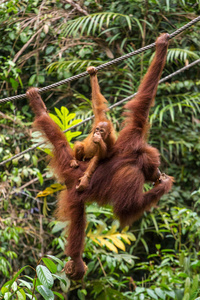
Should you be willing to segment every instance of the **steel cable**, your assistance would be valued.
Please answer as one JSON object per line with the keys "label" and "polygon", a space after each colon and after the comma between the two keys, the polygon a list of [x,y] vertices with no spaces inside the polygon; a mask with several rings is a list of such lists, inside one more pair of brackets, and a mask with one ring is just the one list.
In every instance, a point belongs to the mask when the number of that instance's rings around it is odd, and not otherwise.
{"label": "steel cable", "polygon": [[[159,81],[159,84],[162,83],[176,75],[186,70],[199,63],[200,63],[200,59],[197,60],[180,69],[174,72],[163,78]],[[11,161],[19,157],[40,146],[46,142],[41,142],[15,155],[8,159],[1,162],[0,165],[1,166],[2,166]],[[81,125],[93,119],[94,118],[94,114],[93,116],[89,117],[77,124],[63,131],[64,133],[71,130],[76,128]],[[126,101],[130,100],[138,93],[135,93],[110,106],[109,109],[112,109],[117,106],[125,102]]]}
{"label": "steel cable", "polygon": [[[133,56],[143,52],[154,47],[155,46],[155,42],[151,44],[141,48],[137,50],[124,55],[118,58],[112,60],[108,62],[96,67],[97,70],[100,70],[113,64],[120,62]],[[62,80],[58,82],[45,87],[43,87],[39,89],[39,93],[41,94],[51,89],[67,83],[78,79],[88,75],[90,75],[89,74],[86,70],[85,72],[78,74],[66,79]],[[200,16],[198,16],[198,17],[194,19],[169,35],[170,36],[169,38],[171,39],[180,33],[193,25],[199,21],[200,21]],[[22,95],[18,95],[0,99],[0,104],[5,102],[17,100],[17,99],[21,99],[26,98],[26,94],[20,94]]]}

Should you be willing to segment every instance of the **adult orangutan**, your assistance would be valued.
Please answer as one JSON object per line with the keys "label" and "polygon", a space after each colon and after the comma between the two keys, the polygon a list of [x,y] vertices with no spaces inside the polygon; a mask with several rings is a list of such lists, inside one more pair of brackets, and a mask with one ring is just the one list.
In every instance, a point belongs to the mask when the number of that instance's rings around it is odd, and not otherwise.
{"label": "adult orangutan", "polygon": [[[51,163],[60,179],[64,181],[68,189],[62,192],[58,203],[57,214],[58,218],[63,221],[69,220],[68,241],[65,250],[66,255],[70,256],[71,260],[66,263],[65,270],[72,279],[80,279],[84,276],[85,268],[82,258],[81,258],[84,245],[85,227],[85,205],[86,201],[96,201],[100,206],[109,203],[113,205],[115,215],[117,216],[122,226],[131,224],[142,215],[144,211],[148,210],[157,203],[162,195],[168,192],[171,188],[173,179],[169,176],[160,173],[158,168],[160,164],[159,154],[158,150],[147,144],[148,120],[149,110],[154,100],[156,93],[158,84],[165,62],[169,39],[169,34],[162,34],[156,41],[156,52],[147,73],[141,83],[136,97],[125,105],[126,113],[126,117],[124,126],[108,158],[99,161],[98,167],[93,174],[88,188],[81,193],[76,190],[76,186],[79,180],[83,175],[88,166],[88,161],[80,161],[78,168],[72,169],[69,164],[73,158],[73,153],[64,135],[48,115],[44,104],[36,88],[33,88],[27,91],[27,96],[30,100],[30,104],[36,115],[35,122],[35,126],[44,132],[49,140],[54,146],[54,156]],[[147,192],[143,193],[143,186],[145,181],[155,182],[154,188]]]}
{"label": "adult orangutan", "polygon": [[101,93],[96,73],[97,72],[95,68],[91,66],[87,68],[88,73],[90,74],[90,78],[92,91],[92,102],[93,112],[95,117],[92,128],[91,133],[81,142],[75,142],[74,153],[75,158],[70,163],[71,167],[78,167],[78,161],[86,160],[90,160],[87,168],[83,176],[79,179],[80,181],[79,185],[75,188],[79,191],[82,191],[89,186],[89,181],[96,168],[98,164],[99,160],[105,159],[111,151],[116,139],[115,131],[110,120],[108,120],[105,113],[108,109],[106,105],[107,101]]}

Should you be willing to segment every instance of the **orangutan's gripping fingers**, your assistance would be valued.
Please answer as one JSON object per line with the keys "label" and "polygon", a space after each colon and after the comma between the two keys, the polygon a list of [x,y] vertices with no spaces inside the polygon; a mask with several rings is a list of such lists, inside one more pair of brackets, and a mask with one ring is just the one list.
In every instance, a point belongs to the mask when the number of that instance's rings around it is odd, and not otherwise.
{"label": "orangutan's gripping fingers", "polygon": [[79,179],[80,181],[79,185],[76,186],[76,190],[80,192],[85,190],[89,185],[89,176],[88,178],[87,174],[83,174],[85,175],[83,176]]}
{"label": "orangutan's gripping fingers", "polygon": [[97,69],[93,66],[89,66],[87,69],[87,72],[91,75],[95,75],[97,73]]}
{"label": "orangutan's gripping fingers", "polygon": [[75,267],[74,265],[74,261],[71,260],[69,261],[65,264],[64,270],[67,276],[69,276],[74,273]]}
{"label": "orangutan's gripping fingers", "polygon": [[30,98],[38,95],[39,93],[39,89],[35,87],[32,87],[26,91],[26,95],[29,99],[30,96]]}
{"label": "orangutan's gripping fingers", "polygon": [[73,168],[78,168],[79,166],[79,165],[76,159],[74,159],[70,161],[70,167]]}
{"label": "orangutan's gripping fingers", "polygon": [[157,38],[156,42],[156,46],[163,45],[163,44],[166,45],[169,43],[170,35],[168,33],[164,33],[162,34]]}
{"label": "orangutan's gripping fingers", "polygon": [[39,93],[39,89],[34,87],[31,87],[31,88],[27,90],[26,95],[29,100],[30,100],[30,104],[34,112],[37,116],[39,116],[43,113],[46,113],[47,111],[47,109]]}
{"label": "orangutan's gripping fingers", "polygon": [[69,279],[75,280],[79,280],[83,278],[87,270],[87,267],[85,263],[81,260],[80,263],[75,263],[72,259],[65,264],[64,270],[66,275]]}

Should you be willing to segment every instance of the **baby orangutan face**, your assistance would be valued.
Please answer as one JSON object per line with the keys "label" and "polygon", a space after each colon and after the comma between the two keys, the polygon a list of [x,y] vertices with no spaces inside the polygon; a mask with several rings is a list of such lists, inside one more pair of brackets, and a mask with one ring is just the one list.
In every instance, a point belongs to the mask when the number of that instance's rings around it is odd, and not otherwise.
{"label": "baby orangutan face", "polygon": [[108,136],[110,132],[109,124],[106,122],[99,122],[96,127],[93,134],[93,142],[95,143],[99,143],[101,139],[104,141],[105,141]]}

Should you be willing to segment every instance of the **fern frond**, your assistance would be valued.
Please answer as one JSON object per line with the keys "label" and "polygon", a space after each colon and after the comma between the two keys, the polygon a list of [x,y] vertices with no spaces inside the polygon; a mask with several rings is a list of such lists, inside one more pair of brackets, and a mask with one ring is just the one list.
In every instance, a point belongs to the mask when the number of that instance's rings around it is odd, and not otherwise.
{"label": "fern frond", "polygon": [[167,63],[174,62],[174,60],[180,59],[180,60],[185,62],[186,60],[186,59],[190,58],[199,59],[199,55],[197,54],[193,51],[192,51],[185,49],[176,48],[172,48],[168,50],[167,55]]}
{"label": "fern frond", "polygon": [[[111,23],[115,22],[115,20],[119,20],[121,25],[121,26],[127,26],[130,31],[131,31],[133,22],[134,23],[136,23],[139,28],[141,32],[143,31],[142,26],[139,19],[135,18],[131,16],[113,12],[102,12],[100,13],[96,13],[86,16],[79,17],[73,20],[71,20],[65,24],[62,25],[61,30],[61,36],[67,37],[68,36],[76,36],[79,31],[80,35],[86,34],[88,36],[93,35],[96,33],[100,34],[103,28],[104,27],[109,27]],[[124,25],[124,21],[125,21],[125,25]]]}
{"label": "fern frond", "polygon": [[[199,107],[200,101],[200,93],[194,94],[192,95],[188,93],[184,93],[186,94],[181,94],[171,95],[165,96],[165,103],[163,103],[163,107],[161,104],[158,105],[150,117],[150,121],[151,125],[154,119],[159,119],[160,125],[160,127],[162,123],[164,118],[164,114],[168,112],[170,113],[171,118],[172,122],[174,122],[176,113],[175,109],[178,108],[179,112],[183,112],[182,111],[184,107],[188,107],[192,110],[195,115],[197,115],[197,113],[200,113],[200,105]],[[166,100],[170,104],[166,105]],[[172,101],[176,101],[175,103]]]}
{"label": "fern frond", "polygon": [[193,144],[188,142],[183,139],[181,139],[177,141],[171,140],[168,141],[169,156],[171,160],[175,152],[178,158],[181,154],[183,157],[186,151],[187,148],[190,152],[193,146]]}
{"label": "fern frond", "polygon": [[73,72],[77,71],[80,72],[84,70],[85,71],[88,66],[92,65],[97,66],[103,63],[104,63],[104,61],[92,60],[83,60],[73,59],[75,60],[61,61],[60,61],[52,63],[47,67],[48,71],[49,74],[55,71],[60,72],[64,70],[65,71],[69,71]]}
{"label": "fern frond", "polygon": [[181,91],[181,93],[183,89],[190,90],[190,89],[199,85],[200,85],[200,81],[188,80],[184,80],[186,81],[174,81],[170,83],[163,83],[159,85],[158,90],[161,90],[166,91],[170,93],[174,91]]}
{"label": "fern frond", "polygon": [[[167,60],[166,58],[167,63],[172,63],[176,60],[180,60],[180,61],[184,62],[188,59],[191,58],[195,59],[199,59],[200,58],[198,54],[193,51],[187,50],[188,49],[174,48],[169,48],[167,52]],[[151,55],[150,62],[152,61],[155,55],[155,52]]]}

